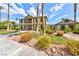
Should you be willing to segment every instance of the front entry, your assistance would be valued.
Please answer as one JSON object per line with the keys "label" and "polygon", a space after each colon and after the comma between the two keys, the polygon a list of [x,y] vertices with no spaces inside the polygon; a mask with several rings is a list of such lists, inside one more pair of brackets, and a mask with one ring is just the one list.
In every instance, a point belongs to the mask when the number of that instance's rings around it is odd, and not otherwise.
{"label": "front entry", "polygon": [[61,25],[61,30],[64,30],[65,29],[65,25]]}
{"label": "front entry", "polygon": [[28,18],[26,21],[27,26],[26,24],[25,26],[25,30],[32,30],[32,18]]}

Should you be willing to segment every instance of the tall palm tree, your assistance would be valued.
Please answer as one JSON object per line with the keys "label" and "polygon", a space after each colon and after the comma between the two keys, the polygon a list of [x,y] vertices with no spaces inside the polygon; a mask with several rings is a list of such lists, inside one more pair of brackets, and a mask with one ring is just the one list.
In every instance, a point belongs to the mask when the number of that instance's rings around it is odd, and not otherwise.
{"label": "tall palm tree", "polygon": [[8,2],[8,23],[7,30],[10,31],[10,19],[9,21],[10,15],[10,7],[9,9],[10,5]]}
{"label": "tall palm tree", "polygon": [[44,3],[42,3],[42,30],[45,35],[45,29],[44,18]]}
{"label": "tall palm tree", "polygon": [[77,3],[74,3],[74,32],[76,32],[76,13],[77,7]]}
{"label": "tall palm tree", "polygon": [[37,14],[36,25],[36,30],[38,33],[38,18],[39,8],[39,4],[38,2],[37,10]]}
{"label": "tall palm tree", "polygon": [[1,11],[3,8],[4,7],[0,6],[0,23],[1,21]]}

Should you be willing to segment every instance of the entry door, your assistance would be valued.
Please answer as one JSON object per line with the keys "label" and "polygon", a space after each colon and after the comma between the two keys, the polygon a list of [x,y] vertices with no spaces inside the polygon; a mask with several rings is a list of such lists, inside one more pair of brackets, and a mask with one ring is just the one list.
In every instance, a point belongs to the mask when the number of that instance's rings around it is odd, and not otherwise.
{"label": "entry door", "polygon": [[61,30],[65,30],[65,25],[61,25]]}
{"label": "entry door", "polygon": [[32,25],[27,25],[25,30],[32,30]]}

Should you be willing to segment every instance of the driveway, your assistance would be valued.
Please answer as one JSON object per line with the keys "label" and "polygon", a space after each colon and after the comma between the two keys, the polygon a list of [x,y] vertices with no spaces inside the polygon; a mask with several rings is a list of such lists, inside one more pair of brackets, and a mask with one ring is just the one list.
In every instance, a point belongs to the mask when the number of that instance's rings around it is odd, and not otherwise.
{"label": "driveway", "polygon": [[72,32],[64,34],[64,37],[68,39],[77,40],[79,40],[79,34],[74,34]]}
{"label": "driveway", "polygon": [[9,39],[5,36],[0,35],[0,56],[48,56],[43,52],[39,51],[33,48],[28,46],[29,45],[24,45],[11,40],[7,40]]}

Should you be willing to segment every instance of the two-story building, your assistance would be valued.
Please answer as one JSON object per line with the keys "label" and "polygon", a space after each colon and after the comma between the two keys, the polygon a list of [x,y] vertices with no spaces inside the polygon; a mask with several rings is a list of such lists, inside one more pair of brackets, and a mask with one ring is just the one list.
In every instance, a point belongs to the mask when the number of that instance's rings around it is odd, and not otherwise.
{"label": "two-story building", "polygon": [[[34,17],[30,15],[28,15],[24,18],[19,20],[20,29],[24,31],[29,30],[36,31],[36,23],[37,25],[36,21],[37,17]],[[41,30],[42,28],[42,16],[39,16],[38,19],[38,26],[40,26]],[[44,24],[46,29],[47,20],[48,20],[46,15],[45,17],[44,15]],[[39,28],[40,27],[38,27],[38,28]]]}

